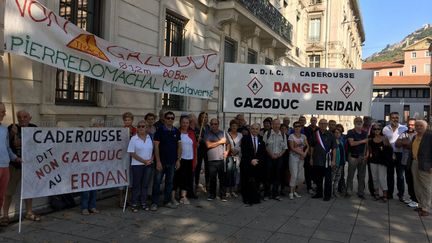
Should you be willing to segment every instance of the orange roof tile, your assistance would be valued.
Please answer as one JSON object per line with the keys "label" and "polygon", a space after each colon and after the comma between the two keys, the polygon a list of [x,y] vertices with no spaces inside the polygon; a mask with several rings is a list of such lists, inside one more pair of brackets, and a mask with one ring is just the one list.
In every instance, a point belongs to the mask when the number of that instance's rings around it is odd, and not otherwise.
{"label": "orange roof tile", "polygon": [[409,86],[407,85],[414,86],[428,86],[431,81],[431,76],[422,76],[418,75],[420,76],[375,76],[373,79],[373,84],[375,85],[390,86]]}
{"label": "orange roof tile", "polygon": [[375,62],[367,62],[362,64],[362,69],[380,69],[394,67],[403,67],[404,65],[404,60],[399,60],[397,61],[393,61]]}

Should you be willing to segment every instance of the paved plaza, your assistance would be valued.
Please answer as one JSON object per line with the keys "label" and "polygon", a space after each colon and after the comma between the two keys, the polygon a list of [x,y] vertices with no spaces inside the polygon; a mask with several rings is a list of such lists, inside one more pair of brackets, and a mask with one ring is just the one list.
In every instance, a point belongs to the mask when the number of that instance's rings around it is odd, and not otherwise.
{"label": "paved plaza", "polygon": [[297,243],[308,242],[313,243],[350,242],[354,243],[367,242],[413,242],[418,243],[429,242],[432,235],[432,217],[421,218],[412,210],[397,200],[391,200],[387,203],[378,202],[369,197],[364,200],[353,197],[349,199],[339,198],[327,202],[317,199],[311,199],[304,191],[301,199],[289,200],[285,196],[281,202],[271,200],[252,207],[245,207],[239,198],[224,202],[217,200],[208,203],[202,195],[199,200],[191,200],[192,205],[182,205],[177,209],[159,208],[158,212],[141,211],[133,214],[129,209],[124,213],[118,208],[116,198],[110,198],[98,201],[97,206],[102,211],[99,215],[82,216],[78,207],[43,215],[42,222],[23,221],[22,233],[18,234],[18,223],[2,229],[0,236],[0,242],[120,242],[258,242],[293,242]]}

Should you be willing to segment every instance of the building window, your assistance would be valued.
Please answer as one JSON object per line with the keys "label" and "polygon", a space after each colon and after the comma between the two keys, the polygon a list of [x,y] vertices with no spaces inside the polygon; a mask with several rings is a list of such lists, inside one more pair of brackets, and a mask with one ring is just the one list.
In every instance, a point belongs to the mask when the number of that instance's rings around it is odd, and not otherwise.
{"label": "building window", "polygon": [[414,74],[416,73],[416,65],[412,65],[411,68],[411,73]]}
{"label": "building window", "polygon": [[[164,40],[165,56],[184,56],[185,29],[186,21],[178,17],[173,14],[167,12],[165,22],[165,36]],[[179,110],[183,109],[184,97],[182,96],[164,93],[162,96],[162,107],[166,109]]]}
{"label": "building window", "polygon": [[321,19],[319,18],[311,18],[309,24],[309,41],[312,42],[320,42],[320,37],[321,23]]}
{"label": "building window", "polygon": [[399,71],[399,76],[403,76],[403,71],[401,71],[403,70]]}
{"label": "building window", "polygon": [[[57,69],[56,78],[56,82],[55,103],[59,105],[82,105],[97,106],[97,97],[99,84],[98,80],[82,75],[69,72],[65,70]],[[73,23],[79,27],[89,32],[99,36],[101,33],[101,0],[95,0],[91,1],[85,0],[61,0],[60,3],[59,15]]]}
{"label": "building window", "polygon": [[426,52],[425,50],[425,57],[430,57],[431,56],[431,52],[427,50]]}
{"label": "building window", "polygon": [[390,109],[390,105],[385,105],[384,108],[384,121],[388,122],[389,121]]}
{"label": "building window", "polygon": [[403,114],[404,122],[407,122],[410,116],[410,106],[408,105],[404,105],[404,110]]}
{"label": "building window", "polygon": [[411,58],[416,58],[416,52],[412,52],[411,54]]}
{"label": "building window", "polygon": [[410,97],[411,98],[417,98],[417,90],[415,89],[411,89],[410,92],[411,92]]}
{"label": "building window", "polygon": [[388,74],[388,76],[393,76],[391,71],[389,71]]}
{"label": "building window", "polygon": [[224,61],[233,63],[236,62],[236,43],[234,40],[227,38],[225,38],[224,49]]}
{"label": "building window", "polygon": [[247,62],[247,63],[252,64],[257,64],[257,52],[251,49],[248,49]]}
{"label": "building window", "polygon": [[309,67],[318,68],[320,67],[320,55],[310,55],[309,58]]}
{"label": "building window", "polygon": [[265,58],[265,65],[273,65],[274,64],[273,60],[269,58]]}
{"label": "building window", "polygon": [[423,95],[424,93],[424,98],[430,98],[430,89],[428,88],[426,89],[424,89]]}
{"label": "building window", "polygon": [[322,3],[322,0],[312,0],[310,1],[311,5],[320,4]]}
{"label": "building window", "polygon": [[425,68],[424,72],[427,74],[430,74],[431,72],[431,64],[425,64]]}
{"label": "building window", "polygon": [[429,105],[425,105],[424,108],[423,116],[426,121],[429,122],[430,122],[430,107]]}
{"label": "building window", "polygon": [[380,71],[379,73],[379,71],[375,71],[374,74],[374,76],[379,76]]}

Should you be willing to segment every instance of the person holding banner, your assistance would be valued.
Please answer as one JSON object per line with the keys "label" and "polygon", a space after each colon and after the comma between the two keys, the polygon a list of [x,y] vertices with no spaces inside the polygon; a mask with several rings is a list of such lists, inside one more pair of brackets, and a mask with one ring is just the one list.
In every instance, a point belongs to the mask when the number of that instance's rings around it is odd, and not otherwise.
{"label": "person holding banner", "polygon": [[[201,112],[198,116],[198,126],[199,124],[198,143],[199,141],[197,156],[197,164],[195,170],[195,196],[196,194],[198,189],[199,189],[205,192],[208,188],[209,179],[208,164],[207,149],[204,138],[207,134],[210,129],[210,127],[208,124],[208,114],[205,112]],[[202,165],[202,164],[204,160],[204,162],[205,187],[200,184],[200,177]]]}
{"label": "person holding banner", "polygon": [[132,185],[131,208],[132,212],[138,212],[138,202],[140,201],[142,209],[147,211],[149,208],[147,204],[147,192],[150,180],[153,162],[153,145],[151,137],[148,133],[151,127],[145,120],[141,120],[143,121],[138,122],[137,128],[138,130],[137,134],[131,138],[127,151],[131,155]]}
{"label": "person holding banner", "polygon": [[[81,192],[81,198],[80,202],[81,206],[81,214],[84,215],[96,214],[100,212],[100,211],[96,209],[97,190],[91,190],[89,191],[85,191]],[[91,126],[94,127],[102,127],[104,126],[104,122],[102,120],[92,119],[91,122]]]}
{"label": "person holding banner", "polygon": [[[336,146],[337,148],[336,140],[333,134],[328,131],[327,128],[328,124],[326,119],[321,119],[318,124],[319,128],[314,134],[311,141],[311,155],[310,164],[313,166],[314,180],[317,186],[316,193],[312,198],[323,198],[325,202],[330,200],[332,192],[332,168],[336,166]],[[324,187],[324,194],[323,191],[323,179],[325,180]]]}
{"label": "person holding banner", "polygon": [[[122,114],[122,118],[124,126],[124,127],[129,129],[129,133],[130,137],[134,136],[137,132],[137,128],[133,126],[134,116],[131,112],[126,112]],[[124,196],[124,190],[127,189],[129,193],[130,189],[127,187],[122,187],[120,188],[119,199],[119,205],[122,209],[123,208]]]}
{"label": "person holding banner", "polygon": [[[31,123],[30,122],[32,118],[29,112],[21,110],[16,113],[18,124],[12,124],[8,127],[9,133],[10,146],[12,150],[17,156],[21,157],[22,152],[22,148],[21,133],[23,127],[36,127],[36,125]],[[1,219],[1,223],[7,225],[9,221],[8,215],[10,206],[14,195],[18,186],[21,181],[22,169],[21,163],[16,163],[12,161],[9,166],[10,178],[6,193],[6,194],[2,209],[3,209],[3,218]],[[25,218],[32,221],[39,221],[41,220],[40,216],[33,213],[32,208],[32,199],[25,199],[26,211]]]}
{"label": "person holding banner", "polygon": [[[1,124],[6,114],[6,109],[4,104],[0,101],[0,205],[3,205],[3,203],[7,187],[8,187],[9,177],[10,176],[9,171],[9,164],[11,160],[17,163],[22,163],[21,159],[13,152],[9,145],[9,137],[7,128]],[[4,226],[3,222],[0,226]],[[8,216],[7,215],[2,216]]]}
{"label": "person holding banner", "polygon": [[216,199],[217,179],[219,179],[219,195],[222,202],[226,202],[225,181],[225,174],[224,161],[227,154],[225,148],[230,146],[225,146],[227,142],[225,137],[224,132],[219,129],[219,119],[213,118],[210,122],[211,127],[205,138],[205,142],[208,149],[207,154],[208,158],[209,182],[209,194],[207,200],[210,201]]}
{"label": "person holding banner", "polygon": [[163,202],[166,207],[173,208],[177,208],[177,205],[172,201],[173,179],[175,170],[179,169],[182,151],[181,138],[179,130],[173,126],[175,116],[173,112],[169,111],[164,114],[164,125],[157,130],[154,137],[154,153],[156,161],[156,169],[154,177],[152,195],[152,200],[151,211],[157,211],[158,207],[160,192],[160,187],[164,174],[165,176],[165,181],[164,198]]}

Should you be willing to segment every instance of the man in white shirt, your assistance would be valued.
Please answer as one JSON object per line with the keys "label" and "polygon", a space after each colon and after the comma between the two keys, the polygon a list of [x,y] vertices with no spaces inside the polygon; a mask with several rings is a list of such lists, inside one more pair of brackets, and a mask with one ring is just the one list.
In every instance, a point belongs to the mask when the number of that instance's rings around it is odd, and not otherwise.
{"label": "man in white shirt", "polygon": [[403,200],[405,185],[404,176],[405,166],[401,164],[402,158],[402,147],[396,147],[395,144],[400,135],[406,131],[407,127],[399,123],[399,112],[390,112],[390,124],[384,127],[383,133],[388,139],[393,149],[393,161],[388,162],[387,171],[388,197],[388,199],[392,199],[394,190],[394,172],[396,168],[397,182],[397,186],[398,192],[397,194],[400,201],[404,201]]}

